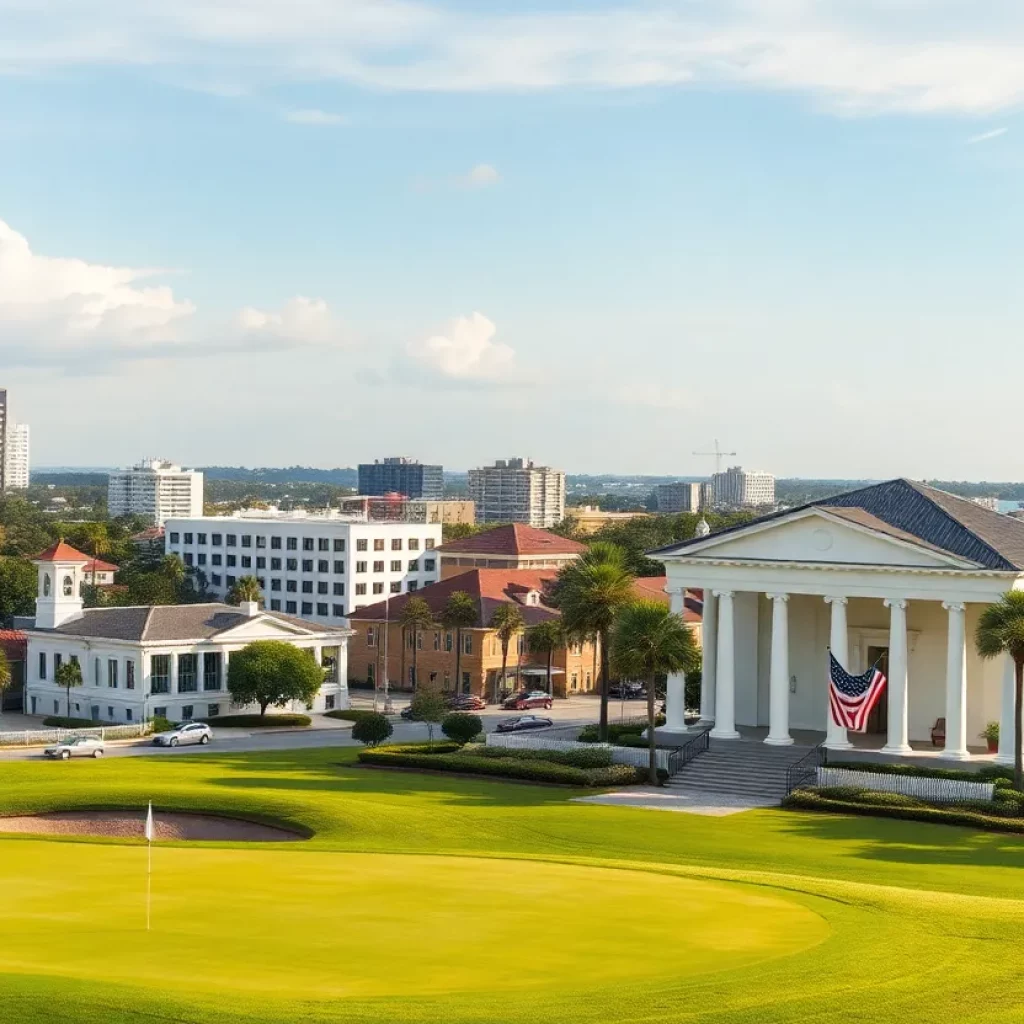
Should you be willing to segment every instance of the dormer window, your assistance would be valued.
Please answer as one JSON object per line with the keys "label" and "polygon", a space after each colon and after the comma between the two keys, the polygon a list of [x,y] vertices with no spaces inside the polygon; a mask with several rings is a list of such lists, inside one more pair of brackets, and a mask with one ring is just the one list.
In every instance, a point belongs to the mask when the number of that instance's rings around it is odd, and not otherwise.
{"label": "dormer window", "polygon": [[540,591],[532,590],[527,593],[525,603],[529,606],[540,606]]}
{"label": "dormer window", "polygon": [[51,592],[51,577],[47,572],[43,578],[43,597],[49,597]]}
{"label": "dormer window", "polygon": [[69,574],[63,578],[62,588],[64,597],[74,597],[74,588],[73,579]]}

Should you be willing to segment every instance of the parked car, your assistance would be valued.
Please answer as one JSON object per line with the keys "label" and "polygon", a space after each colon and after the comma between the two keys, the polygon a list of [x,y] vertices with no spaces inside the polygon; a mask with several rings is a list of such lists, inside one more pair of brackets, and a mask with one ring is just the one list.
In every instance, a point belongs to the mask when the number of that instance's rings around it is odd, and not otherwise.
{"label": "parked car", "polygon": [[193,744],[208,744],[213,738],[212,729],[206,723],[196,722],[182,722],[173,729],[169,731],[157,734],[153,738],[154,745],[172,747]]}
{"label": "parked car", "polygon": [[86,736],[74,736],[59,742],[45,749],[44,753],[48,758],[67,760],[72,757],[89,756],[96,758],[102,757],[104,753],[104,743],[99,738]]}
{"label": "parked car", "polygon": [[645,685],[635,682],[617,682],[609,685],[609,696],[616,699],[645,699],[647,695]]}
{"label": "parked car", "polygon": [[549,727],[553,725],[553,720],[544,716],[528,715],[522,715],[499,722],[496,729],[497,732],[512,732]]}
{"label": "parked car", "polygon": [[408,721],[413,721],[417,720],[414,715],[412,703],[404,707],[400,713],[401,718]]}
{"label": "parked car", "polygon": [[536,690],[520,692],[507,699],[503,704],[503,708],[511,710],[522,710],[540,707],[547,709],[552,707],[552,698],[547,692]]}
{"label": "parked car", "polygon": [[480,696],[469,694],[462,694],[450,697],[447,702],[450,709],[454,711],[472,711],[486,709],[486,701]]}

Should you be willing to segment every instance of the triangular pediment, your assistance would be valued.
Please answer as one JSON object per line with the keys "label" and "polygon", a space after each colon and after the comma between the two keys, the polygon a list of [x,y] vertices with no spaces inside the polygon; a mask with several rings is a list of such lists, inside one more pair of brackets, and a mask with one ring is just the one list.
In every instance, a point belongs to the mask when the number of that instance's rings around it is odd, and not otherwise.
{"label": "triangular pediment", "polygon": [[217,634],[217,639],[230,641],[284,638],[312,635],[313,631],[268,615],[258,615]]}
{"label": "triangular pediment", "polygon": [[706,561],[768,562],[933,568],[974,568],[978,564],[959,556],[943,551],[858,510],[813,508],[796,511],[792,516],[779,516],[683,545],[675,551],[665,549],[657,557],[667,560]]}

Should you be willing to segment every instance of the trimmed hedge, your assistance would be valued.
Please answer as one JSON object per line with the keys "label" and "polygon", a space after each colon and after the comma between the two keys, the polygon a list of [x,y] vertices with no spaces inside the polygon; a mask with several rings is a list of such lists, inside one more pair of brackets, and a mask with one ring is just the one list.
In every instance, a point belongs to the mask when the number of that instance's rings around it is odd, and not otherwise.
{"label": "trimmed hedge", "polygon": [[583,769],[532,758],[479,756],[463,752],[437,753],[426,753],[422,747],[417,747],[414,752],[407,747],[392,747],[359,751],[359,762],[373,766],[405,768],[483,775],[530,782],[547,783],[579,787],[607,787],[630,784],[638,781],[638,770],[631,766],[615,765],[599,768]]}
{"label": "trimmed hedge", "polygon": [[218,728],[265,728],[288,727],[306,727],[310,725],[312,720],[309,716],[301,714],[271,714],[262,716],[257,714],[217,716],[197,720]]}
{"label": "trimmed hedge", "polygon": [[370,747],[375,747],[390,737],[393,732],[393,727],[385,715],[378,713],[372,713],[362,717],[353,724],[352,738]]}
{"label": "trimmed hedge", "polygon": [[346,721],[356,722],[367,716],[375,713],[371,710],[367,709],[348,709],[344,710],[332,710],[324,713],[324,717]]}
{"label": "trimmed hedge", "polygon": [[113,723],[105,723],[89,719],[73,717],[48,716],[43,719],[42,725],[48,728],[61,728],[65,729],[88,728],[101,728],[105,724],[109,725]]}
{"label": "trimmed hedge", "polygon": [[467,754],[495,759],[514,758],[526,760],[537,760],[584,769],[607,767],[612,764],[612,752],[605,748],[570,750],[565,751],[541,749],[531,750],[479,745],[467,749]]}
{"label": "trimmed hedge", "polygon": [[[640,724],[626,723],[609,723],[608,732],[608,739],[612,744],[629,745],[619,742],[626,736],[642,736],[646,728],[646,722]],[[595,743],[599,741],[599,727],[595,724],[584,726],[577,738],[579,742]],[[655,720],[657,726],[665,725],[665,716],[658,714]]]}
{"label": "trimmed hedge", "polygon": [[[847,791],[850,787],[833,787],[820,789],[809,788],[796,790],[785,798],[782,805],[788,809],[873,816],[930,823],[952,825],[1005,832],[1024,833],[1024,820],[1000,815],[998,805],[979,801],[943,807],[929,805],[913,806],[900,803],[865,802],[862,798],[835,797],[835,790]],[[902,796],[899,794],[884,794],[888,796]]]}
{"label": "trimmed hedge", "polygon": [[961,769],[933,768],[924,766],[856,761],[852,762],[834,761],[830,759],[824,767],[846,770],[912,777],[932,778],[978,782],[994,782],[998,780],[1012,780],[1013,773],[1011,768],[1001,766],[989,765],[973,772]]}

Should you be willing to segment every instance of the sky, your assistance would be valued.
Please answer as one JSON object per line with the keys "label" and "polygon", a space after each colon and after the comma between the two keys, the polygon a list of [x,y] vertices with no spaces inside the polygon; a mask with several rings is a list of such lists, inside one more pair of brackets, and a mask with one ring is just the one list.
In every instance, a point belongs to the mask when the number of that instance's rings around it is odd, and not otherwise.
{"label": "sky", "polygon": [[49,0],[0,0],[0,375],[17,419],[31,424],[35,465],[122,465],[148,455],[193,464],[338,466],[403,454],[458,470],[517,455],[577,473],[709,474],[716,437],[737,463],[783,476],[1024,480],[1016,381],[1023,380],[1024,6],[1015,0],[588,0]]}

